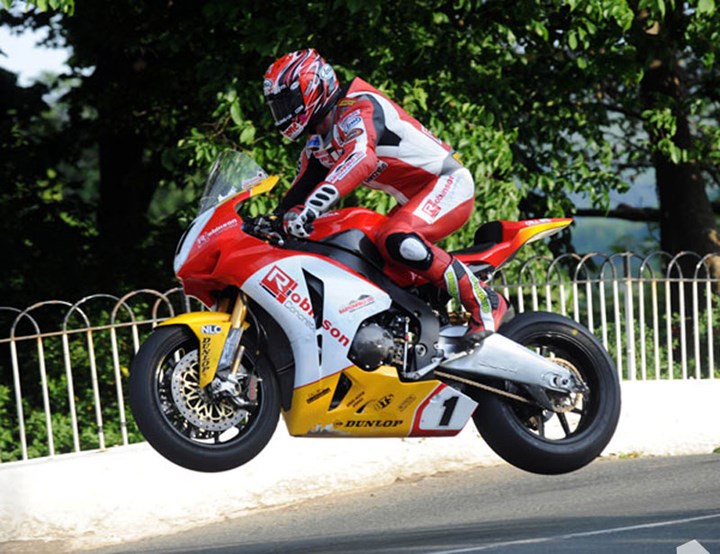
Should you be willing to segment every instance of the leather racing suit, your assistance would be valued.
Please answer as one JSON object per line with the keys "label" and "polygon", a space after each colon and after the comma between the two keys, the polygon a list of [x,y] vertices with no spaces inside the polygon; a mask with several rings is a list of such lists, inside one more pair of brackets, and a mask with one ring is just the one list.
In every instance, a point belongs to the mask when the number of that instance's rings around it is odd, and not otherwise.
{"label": "leather racing suit", "polygon": [[504,309],[504,299],[482,285],[466,266],[435,244],[465,224],[470,217],[474,204],[474,184],[470,172],[459,162],[452,149],[381,92],[359,78],[355,78],[344,90],[332,112],[332,124],[327,136],[310,135],[300,157],[299,171],[279,207],[283,212],[306,202],[321,206],[321,212],[330,208],[330,204],[362,184],[392,194],[398,203],[385,222],[374,229],[374,240],[386,262],[403,264],[439,288],[444,289],[471,313],[469,334],[495,330]]}

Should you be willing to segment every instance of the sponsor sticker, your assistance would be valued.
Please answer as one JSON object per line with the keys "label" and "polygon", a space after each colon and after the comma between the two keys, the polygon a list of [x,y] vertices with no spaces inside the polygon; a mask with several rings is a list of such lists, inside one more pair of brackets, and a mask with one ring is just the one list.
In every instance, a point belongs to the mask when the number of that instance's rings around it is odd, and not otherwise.
{"label": "sponsor sticker", "polygon": [[371,182],[375,181],[384,170],[388,167],[388,163],[381,160],[378,160],[377,164],[375,169],[366,180],[366,182]]}
{"label": "sponsor sticker", "polygon": [[211,370],[210,363],[211,344],[212,344],[210,337],[203,337],[201,341],[200,348],[201,352],[200,361],[200,374],[204,375]]}
{"label": "sponsor sticker", "polygon": [[482,312],[487,313],[491,313],[492,309],[488,296],[487,292],[483,289],[481,285],[477,279],[469,276],[472,283],[474,293],[481,307]]}
{"label": "sponsor sticker", "polygon": [[347,428],[351,427],[358,428],[366,428],[370,427],[379,428],[393,428],[402,425],[404,420],[347,420],[343,425]]}
{"label": "sponsor sticker", "polygon": [[344,145],[362,135],[364,131],[358,128],[354,128],[348,133],[341,137],[341,144]]}
{"label": "sponsor sticker", "polygon": [[277,266],[273,266],[266,276],[262,280],[260,284],[264,289],[277,299],[279,303],[284,303],[288,296],[297,288],[298,283],[285,272]]}
{"label": "sponsor sticker", "polygon": [[422,211],[430,217],[434,219],[437,216],[441,209],[439,205],[438,205],[432,200],[427,200],[422,207]]}
{"label": "sponsor sticker", "polygon": [[446,270],[444,276],[445,281],[448,292],[452,298],[456,300],[459,303],[461,303],[460,295],[458,286],[457,277],[453,269],[451,264]]}
{"label": "sponsor sticker", "polygon": [[397,410],[400,412],[402,412],[408,408],[408,407],[414,403],[417,398],[416,396],[411,394],[411,395],[406,398],[398,405]]}
{"label": "sponsor sticker", "polygon": [[346,176],[366,157],[366,153],[364,151],[360,152],[355,152],[334,168],[326,178],[326,181],[333,184],[341,180]]}
{"label": "sponsor sticker", "polygon": [[[310,329],[316,329],[313,319],[314,315],[311,302],[309,298],[297,292],[298,282],[275,264],[261,281],[260,285],[288,310],[292,313],[306,326]],[[334,323],[325,318],[322,322],[322,329],[328,332],[330,336],[343,346],[349,346],[351,340]]]}
{"label": "sponsor sticker", "polygon": [[365,395],[365,391],[361,391],[361,392],[349,401],[347,405],[349,407],[355,407],[359,405],[363,400]]}
{"label": "sponsor sticker", "polygon": [[378,411],[382,410],[388,407],[392,402],[394,398],[394,394],[388,394],[379,400],[374,404],[374,408]]}
{"label": "sponsor sticker", "polygon": [[439,215],[443,208],[447,209],[452,207],[453,189],[453,184],[455,180],[453,176],[450,176],[445,179],[438,182],[439,188],[436,184],[431,194],[425,201],[414,213],[427,222],[431,222]]}
{"label": "sponsor sticker", "polygon": [[201,326],[201,333],[207,335],[216,335],[222,333],[222,327],[218,325],[214,324],[209,324]]}
{"label": "sponsor sticker", "polygon": [[328,387],[325,388],[317,391],[310,395],[306,400],[307,404],[310,404],[316,401],[325,396],[331,392],[331,389]]}
{"label": "sponsor sticker", "polygon": [[340,129],[347,135],[352,129],[359,126],[362,127],[362,118],[359,110],[356,110],[345,116],[339,124]]}
{"label": "sponsor sticker", "polygon": [[220,233],[226,230],[234,227],[238,225],[237,220],[230,220],[217,227],[214,228],[207,232],[203,233],[198,237],[197,242],[200,246],[204,244]]}
{"label": "sponsor sticker", "polygon": [[373,304],[375,303],[375,297],[368,295],[362,295],[357,299],[352,301],[347,305],[340,308],[339,311],[340,314],[351,313]]}

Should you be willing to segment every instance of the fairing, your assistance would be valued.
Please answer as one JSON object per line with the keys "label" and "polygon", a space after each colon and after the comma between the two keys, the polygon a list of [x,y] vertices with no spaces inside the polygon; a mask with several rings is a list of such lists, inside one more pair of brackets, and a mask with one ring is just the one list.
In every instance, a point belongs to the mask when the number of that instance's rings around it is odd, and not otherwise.
{"label": "fairing", "polygon": [[[310,240],[316,244],[304,251],[297,240],[282,242],[260,238],[244,227],[238,207],[250,197],[268,190],[277,182],[253,162],[235,154],[217,162],[201,202],[200,213],[178,246],[174,268],[187,294],[198,298],[210,307],[216,304],[218,293],[233,286],[266,311],[286,334],[295,364],[291,408],[283,413],[292,435],[405,436],[454,435],[464,427],[477,405],[471,398],[433,378],[412,382],[400,378],[397,369],[386,365],[369,372],[358,368],[348,357],[354,336],[364,321],[389,309],[393,302],[421,301],[395,285],[393,295],[377,284],[388,278],[401,287],[421,283],[414,274],[386,264],[382,269],[386,276],[376,282],[370,276],[380,271],[361,272],[344,265],[342,256],[322,243],[325,238],[352,230],[355,237],[359,230],[372,242],[374,229],[386,217],[366,209],[353,208],[336,210],[317,219]],[[503,242],[484,252],[473,252],[464,257],[476,263],[489,259],[496,268],[513,255],[522,244],[567,225],[571,220],[545,220],[526,223],[515,228],[503,222]],[[215,365],[228,331],[228,314],[202,312],[173,319],[168,324],[187,325],[207,348],[200,363]],[[209,382],[215,374],[211,369],[203,375],[203,383]],[[410,302],[409,313],[422,312],[417,305]],[[434,323],[437,328],[437,320],[424,303]],[[351,251],[351,257],[362,255]]]}

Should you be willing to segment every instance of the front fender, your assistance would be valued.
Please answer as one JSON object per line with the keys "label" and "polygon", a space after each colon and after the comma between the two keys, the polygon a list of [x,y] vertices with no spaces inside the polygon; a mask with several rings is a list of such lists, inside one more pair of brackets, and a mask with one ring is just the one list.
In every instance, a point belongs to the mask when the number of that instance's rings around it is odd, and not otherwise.
{"label": "front fender", "polygon": [[199,346],[199,386],[204,389],[214,378],[218,365],[231,325],[229,313],[208,311],[187,313],[163,321],[159,326],[181,325],[189,328],[198,338]]}

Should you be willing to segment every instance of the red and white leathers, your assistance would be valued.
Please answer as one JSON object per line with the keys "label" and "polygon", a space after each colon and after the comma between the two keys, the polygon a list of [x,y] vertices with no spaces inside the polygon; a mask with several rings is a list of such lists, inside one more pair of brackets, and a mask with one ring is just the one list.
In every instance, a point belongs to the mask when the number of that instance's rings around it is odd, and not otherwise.
{"label": "red and white leathers", "polygon": [[471,174],[453,155],[453,150],[382,93],[357,77],[350,84],[331,112],[332,124],[326,136],[310,135],[300,158],[299,171],[280,207],[284,211],[289,211],[301,204],[315,216],[329,210],[339,199],[360,185],[382,190],[392,195],[399,202],[386,221],[375,229],[375,241],[387,263],[402,263],[438,287],[445,289],[468,310],[471,316],[469,333],[494,330],[506,308],[504,299],[484,288],[466,266],[435,244],[465,224],[471,215],[474,203],[474,184]]}

